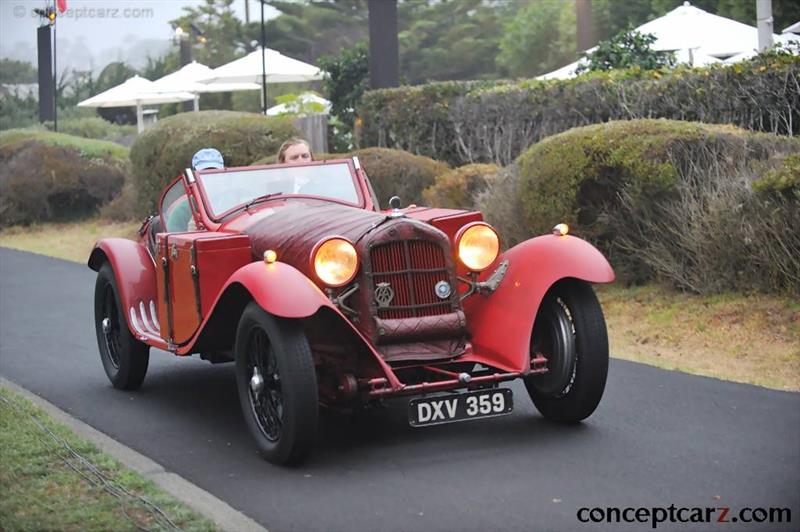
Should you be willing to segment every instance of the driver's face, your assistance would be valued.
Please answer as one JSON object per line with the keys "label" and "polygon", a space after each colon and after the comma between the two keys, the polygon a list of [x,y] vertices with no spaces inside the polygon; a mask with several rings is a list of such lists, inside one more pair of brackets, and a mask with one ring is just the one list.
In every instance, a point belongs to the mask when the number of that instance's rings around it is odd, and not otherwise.
{"label": "driver's face", "polygon": [[300,164],[308,162],[312,160],[311,154],[308,146],[302,143],[300,143],[289,146],[284,153],[285,157],[285,162],[289,164]]}

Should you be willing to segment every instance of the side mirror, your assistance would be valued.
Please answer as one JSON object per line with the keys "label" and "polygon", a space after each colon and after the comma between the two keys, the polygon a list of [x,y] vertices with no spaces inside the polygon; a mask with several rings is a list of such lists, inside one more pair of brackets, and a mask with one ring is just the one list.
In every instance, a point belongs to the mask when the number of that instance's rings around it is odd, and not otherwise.
{"label": "side mirror", "polygon": [[400,209],[401,203],[401,199],[397,196],[392,196],[389,201],[389,205],[393,210],[397,210]]}

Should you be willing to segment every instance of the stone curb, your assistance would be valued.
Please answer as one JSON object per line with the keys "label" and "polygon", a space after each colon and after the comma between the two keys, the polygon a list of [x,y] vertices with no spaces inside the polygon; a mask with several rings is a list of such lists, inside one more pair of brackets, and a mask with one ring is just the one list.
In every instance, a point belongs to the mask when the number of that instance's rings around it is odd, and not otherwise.
{"label": "stone curb", "polygon": [[232,532],[268,532],[261,525],[213,495],[176,474],[169,472],[160,464],[115,440],[85,423],[75,418],[39,396],[0,376],[0,386],[24,397],[42,409],[56,421],[66,426],[79,436],[90,441],[101,450],[154,483],[173,497],[215,523],[221,529]]}

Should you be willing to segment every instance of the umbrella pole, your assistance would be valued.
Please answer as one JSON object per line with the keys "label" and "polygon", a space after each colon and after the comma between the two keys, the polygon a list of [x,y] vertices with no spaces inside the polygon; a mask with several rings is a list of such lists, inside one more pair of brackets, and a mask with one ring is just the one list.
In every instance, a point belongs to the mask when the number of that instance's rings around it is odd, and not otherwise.
{"label": "umbrella pole", "polygon": [[193,103],[194,101],[194,106],[193,110],[196,112],[199,111],[199,94],[195,93],[194,94],[194,98]]}
{"label": "umbrella pole", "polygon": [[261,0],[261,40],[262,62],[262,111],[265,116],[267,113],[267,95],[266,72],[265,52],[266,40],[264,13],[264,6],[265,0]]}
{"label": "umbrella pole", "polygon": [[143,113],[143,109],[141,101],[137,100],[137,130],[139,134],[143,132],[144,128]]}

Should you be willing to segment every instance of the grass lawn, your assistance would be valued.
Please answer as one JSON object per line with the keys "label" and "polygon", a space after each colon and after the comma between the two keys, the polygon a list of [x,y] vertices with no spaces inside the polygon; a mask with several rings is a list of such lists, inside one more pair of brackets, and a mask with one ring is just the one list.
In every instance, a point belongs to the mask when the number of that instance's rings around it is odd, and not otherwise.
{"label": "grass lawn", "polygon": [[160,490],[151,482],[124,467],[88,442],[77,437],[66,428],[54,422],[42,411],[23,398],[0,387],[0,530],[11,531],[46,530],[78,531],[177,530],[207,531],[216,530],[215,525]]}
{"label": "grass lawn", "polygon": [[670,289],[653,285],[630,288],[613,285],[600,287],[597,292],[607,320],[611,352],[615,357],[651,364],[659,367],[784,390],[800,391],[800,302],[789,298],[757,294],[727,294],[712,296],[700,296],[680,293]]}
{"label": "grass lawn", "polygon": [[[733,294],[714,296],[695,296],[652,285],[643,287],[626,288],[618,284],[611,286],[600,286],[597,290],[605,313],[613,356],[670,369],[785,390],[800,390],[800,303],[787,297]],[[10,228],[0,231],[0,245],[85,263],[95,240],[105,236],[134,237],[140,223],[108,223],[94,220],[79,223],[32,226],[28,228]]]}
{"label": "grass lawn", "polygon": [[0,230],[0,246],[46,255],[72,261],[86,263],[94,244],[98,239],[106,237],[113,237],[135,238],[141,222],[112,222],[97,220],[58,224],[35,224],[28,227],[16,226]]}

